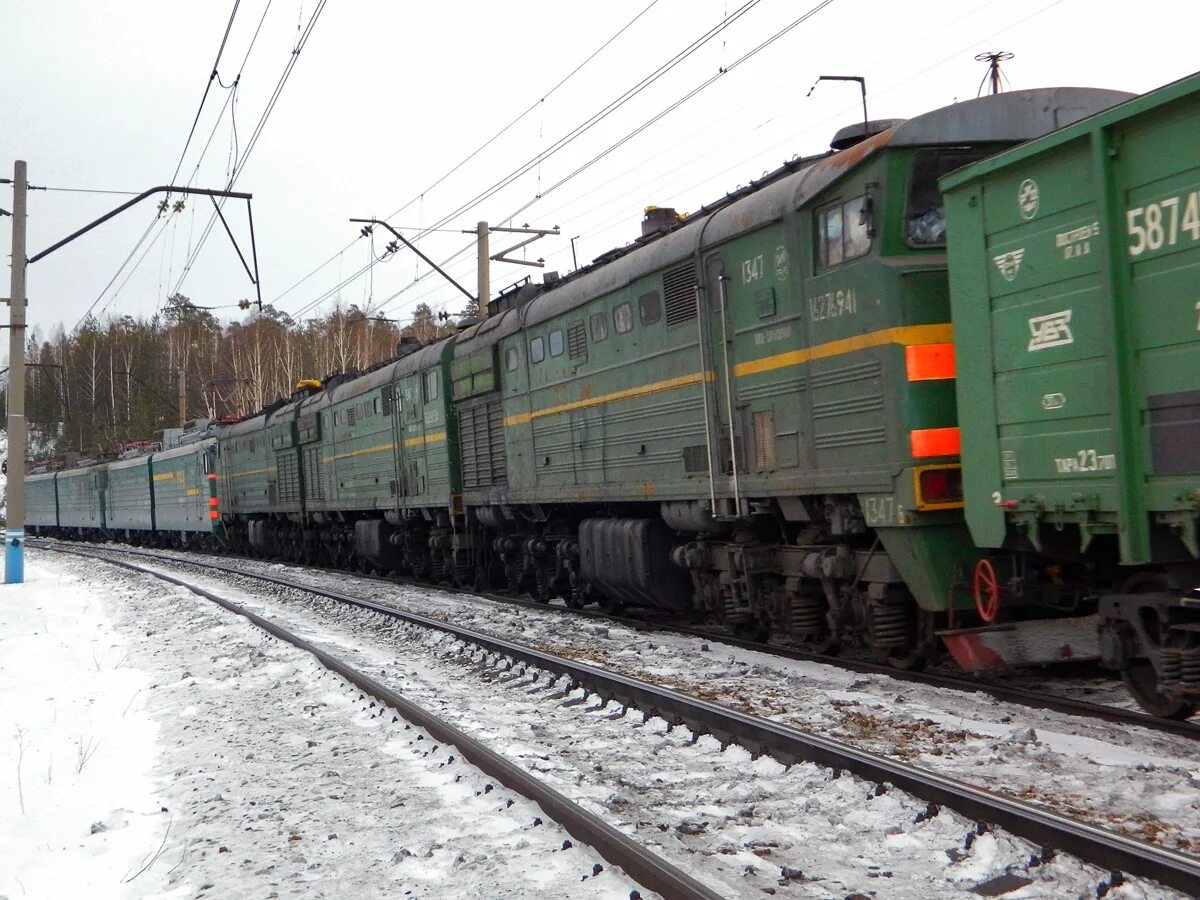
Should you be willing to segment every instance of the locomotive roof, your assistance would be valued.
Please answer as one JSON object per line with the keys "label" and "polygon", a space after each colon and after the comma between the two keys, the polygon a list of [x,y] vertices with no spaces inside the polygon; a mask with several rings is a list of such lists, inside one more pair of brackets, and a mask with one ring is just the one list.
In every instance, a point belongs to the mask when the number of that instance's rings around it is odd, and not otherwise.
{"label": "locomotive roof", "polygon": [[120,470],[130,468],[134,468],[140,465],[146,465],[152,455],[148,453],[122,460],[118,460],[107,464],[107,468],[111,470]]}
{"label": "locomotive roof", "polygon": [[453,336],[426,345],[407,355],[363,374],[349,378],[328,389],[309,396],[300,401],[301,412],[317,411],[331,405],[343,402],[420,370],[440,364],[443,347]]}
{"label": "locomotive roof", "polygon": [[397,360],[392,361],[365,373],[347,378],[328,388],[282,404],[266,412],[261,412],[232,424],[218,426],[222,439],[260,431],[269,425],[279,421],[288,421],[302,414],[319,411],[334,404],[342,402],[419,370],[436,365],[440,362],[443,344],[454,336],[428,344]]}
{"label": "locomotive roof", "polygon": [[194,454],[198,451],[212,446],[215,442],[215,438],[209,437],[173,448],[168,450],[154,453],[152,458],[156,461],[159,460],[166,460],[189,455]]}
{"label": "locomotive roof", "polygon": [[1063,87],[1016,91],[972,99],[914,117],[845,150],[789,164],[753,183],[743,196],[701,211],[664,235],[629,250],[615,260],[588,267],[559,287],[547,290],[517,310],[509,310],[466,329],[459,337],[459,355],[493,342],[522,328],[557,317],[593,298],[620,289],[643,275],[695,257],[697,252],[779,218],[786,211],[803,206],[844,175],[884,148],[1022,142],[1104,110],[1135,95],[1106,89]]}

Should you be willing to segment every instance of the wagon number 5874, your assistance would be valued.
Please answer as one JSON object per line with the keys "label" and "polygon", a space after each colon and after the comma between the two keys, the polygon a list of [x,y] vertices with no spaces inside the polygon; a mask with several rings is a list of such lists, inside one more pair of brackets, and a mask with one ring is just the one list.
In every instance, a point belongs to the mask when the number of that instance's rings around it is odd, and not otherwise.
{"label": "wagon number 5874", "polygon": [[1189,232],[1192,241],[1200,241],[1200,191],[1194,191],[1183,197],[1169,197],[1159,202],[1127,209],[1127,231],[1132,240],[1129,249],[1130,256],[1137,256],[1147,250],[1159,250],[1163,245],[1173,246],[1178,243],[1181,231]]}

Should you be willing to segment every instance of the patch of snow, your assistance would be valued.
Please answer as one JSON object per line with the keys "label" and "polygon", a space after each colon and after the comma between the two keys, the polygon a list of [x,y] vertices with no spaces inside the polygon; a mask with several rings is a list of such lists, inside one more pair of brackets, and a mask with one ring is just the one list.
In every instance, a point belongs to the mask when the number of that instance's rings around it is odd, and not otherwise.
{"label": "patch of snow", "polygon": [[0,588],[0,826],[0,898],[253,896],[378,897],[583,897],[627,900],[635,884],[588,848],[577,844],[537,806],[500,786],[423,732],[362,698],[359,690],[323,668],[312,658],[194,595],[84,563],[76,565],[33,552],[23,584]]}

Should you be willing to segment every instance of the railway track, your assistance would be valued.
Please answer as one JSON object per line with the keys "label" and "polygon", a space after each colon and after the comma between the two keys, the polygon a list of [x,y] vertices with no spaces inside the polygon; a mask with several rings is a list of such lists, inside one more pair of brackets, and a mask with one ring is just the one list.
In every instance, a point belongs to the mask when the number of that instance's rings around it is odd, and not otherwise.
{"label": "railway track", "polygon": [[[1108,705],[972,677],[961,677],[943,673],[907,670],[865,660],[822,654],[783,645],[745,640],[714,630],[627,616],[614,616],[595,610],[553,606],[520,597],[454,588],[456,592],[494,602],[542,611],[554,610],[564,615],[575,615],[619,623],[642,632],[665,632],[713,640],[744,649],[771,653],[784,658],[833,666],[859,674],[886,676],[903,682],[940,689],[987,695],[1000,701],[1114,724],[1140,727],[1164,734],[1200,740],[1200,720],[1179,721],[1152,716],[1138,710]],[[187,562],[192,565],[280,584],[287,584],[287,580],[249,571],[244,567],[227,563],[130,548],[104,547],[106,551],[140,558]],[[429,588],[429,583],[401,577],[387,577],[355,573],[353,577],[391,585],[398,583]],[[34,540],[30,546],[52,548],[59,544]],[[312,567],[287,565],[301,571],[329,571]]]}
{"label": "railway track", "polygon": [[365,673],[280,625],[218,594],[179,578],[99,554],[53,547],[58,552],[86,556],[176,585],[202,597],[247,620],[277,638],[312,655],[326,668],[399,713],[406,721],[423,729],[438,742],[454,746],[464,759],[498,782],[537,804],[575,838],[590,845],[610,863],[621,868],[642,886],[666,897],[678,897],[693,900],[718,900],[719,894],[633,840],[479,741]]}
{"label": "railway track", "polygon": [[[693,734],[709,734],[724,743],[739,744],[755,754],[766,754],[786,765],[803,761],[854,774],[884,789],[889,784],[931,804],[932,813],[942,806],[972,820],[1002,828],[1041,847],[1067,853],[1093,865],[1155,880],[1190,895],[1200,895],[1200,859],[1118,834],[1033,805],[1013,800],[953,779],[783,724],[765,720],[652,684],[449,623],[321,587],[274,576],[246,572],[231,566],[159,556],[159,561],[204,569],[256,580],[376,612],[424,628],[442,632],[475,649],[487,664],[536,680],[543,673],[588,693],[690,729]],[[96,559],[173,582],[222,602],[183,580],[112,557],[127,552],[57,546],[46,549]],[[638,864],[614,861],[641,880]],[[360,686],[374,693],[382,687],[364,676]],[[584,837],[604,854],[604,841]],[[249,617],[263,628],[270,624],[251,614]],[[671,896],[704,896],[666,891]],[[297,644],[318,654],[312,645]]]}

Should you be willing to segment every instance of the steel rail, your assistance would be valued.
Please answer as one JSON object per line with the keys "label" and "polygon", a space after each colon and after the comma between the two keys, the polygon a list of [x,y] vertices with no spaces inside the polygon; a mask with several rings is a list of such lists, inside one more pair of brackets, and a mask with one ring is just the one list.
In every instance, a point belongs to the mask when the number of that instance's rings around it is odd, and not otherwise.
{"label": "steel rail", "polygon": [[453,746],[462,757],[490,777],[535,803],[576,839],[591,846],[609,863],[622,869],[639,884],[666,897],[693,900],[720,900],[721,894],[716,892],[480,742],[362,672],[272,621],[210,591],[179,578],[125,561],[107,558],[98,553],[70,548],[46,548],[58,552],[88,557],[179,586],[245,618],[264,631],[312,655],[323,665],[377,700],[397,710],[404,719],[424,729],[439,743]]}
{"label": "steel rail", "polygon": [[[1132,875],[1149,878],[1193,896],[1200,896],[1200,858],[1137,840],[901,762],[876,755],[838,741],[712,703],[503,639],[372,601],[270,575],[249,573],[217,565],[159,556],[166,562],[218,570],[353,605],[446,633],[500,657],[561,676],[608,701],[614,700],[698,733],[710,734],[725,743],[736,743],[755,753],[767,754],[785,764],[804,761],[838,770],[847,770],[870,782],[891,784],[919,798],[952,809],[969,818],[998,826],[1045,848],[1066,852],[1105,870],[1119,870]],[[104,560],[103,553],[51,547],[62,552]],[[116,560],[106,560],[138,571],[143,568]]]}
{"label": "steel rail", "polygon": [[[666,632],[716,641],[740,648],[795,660],[825,664],[860,674],[883,675],[899,681],[946,690],[985,695],[1029,708],[1040,709],[1116,724],[1125,724],[1179,737],[1200,741],[1200,720],[1181,721],[1156,717],[1138,710],[1112,706],[969,677],[902,669],[866,660],[823,654],[790,646],[745,640],[713,629],[658,622],[584,609],[554,606],[518,597],[461,588],[451,588],[446,590],[509,605],[612,621],[643,632]],[[408,578],[351,573],[353,577],[392,586],[403,584],[421,587],[435,587],[427,582]],[[103,548],[107,550],[150,559],[184,561],[176,557],[130,548]],[[210,560],[196,561],[187,560],[190,564],[252,577],[259,575]],[[341,571],[285,562],[281,564],[303,571],[331,572]],[[34,542],[31,546],[48,546]]]}

